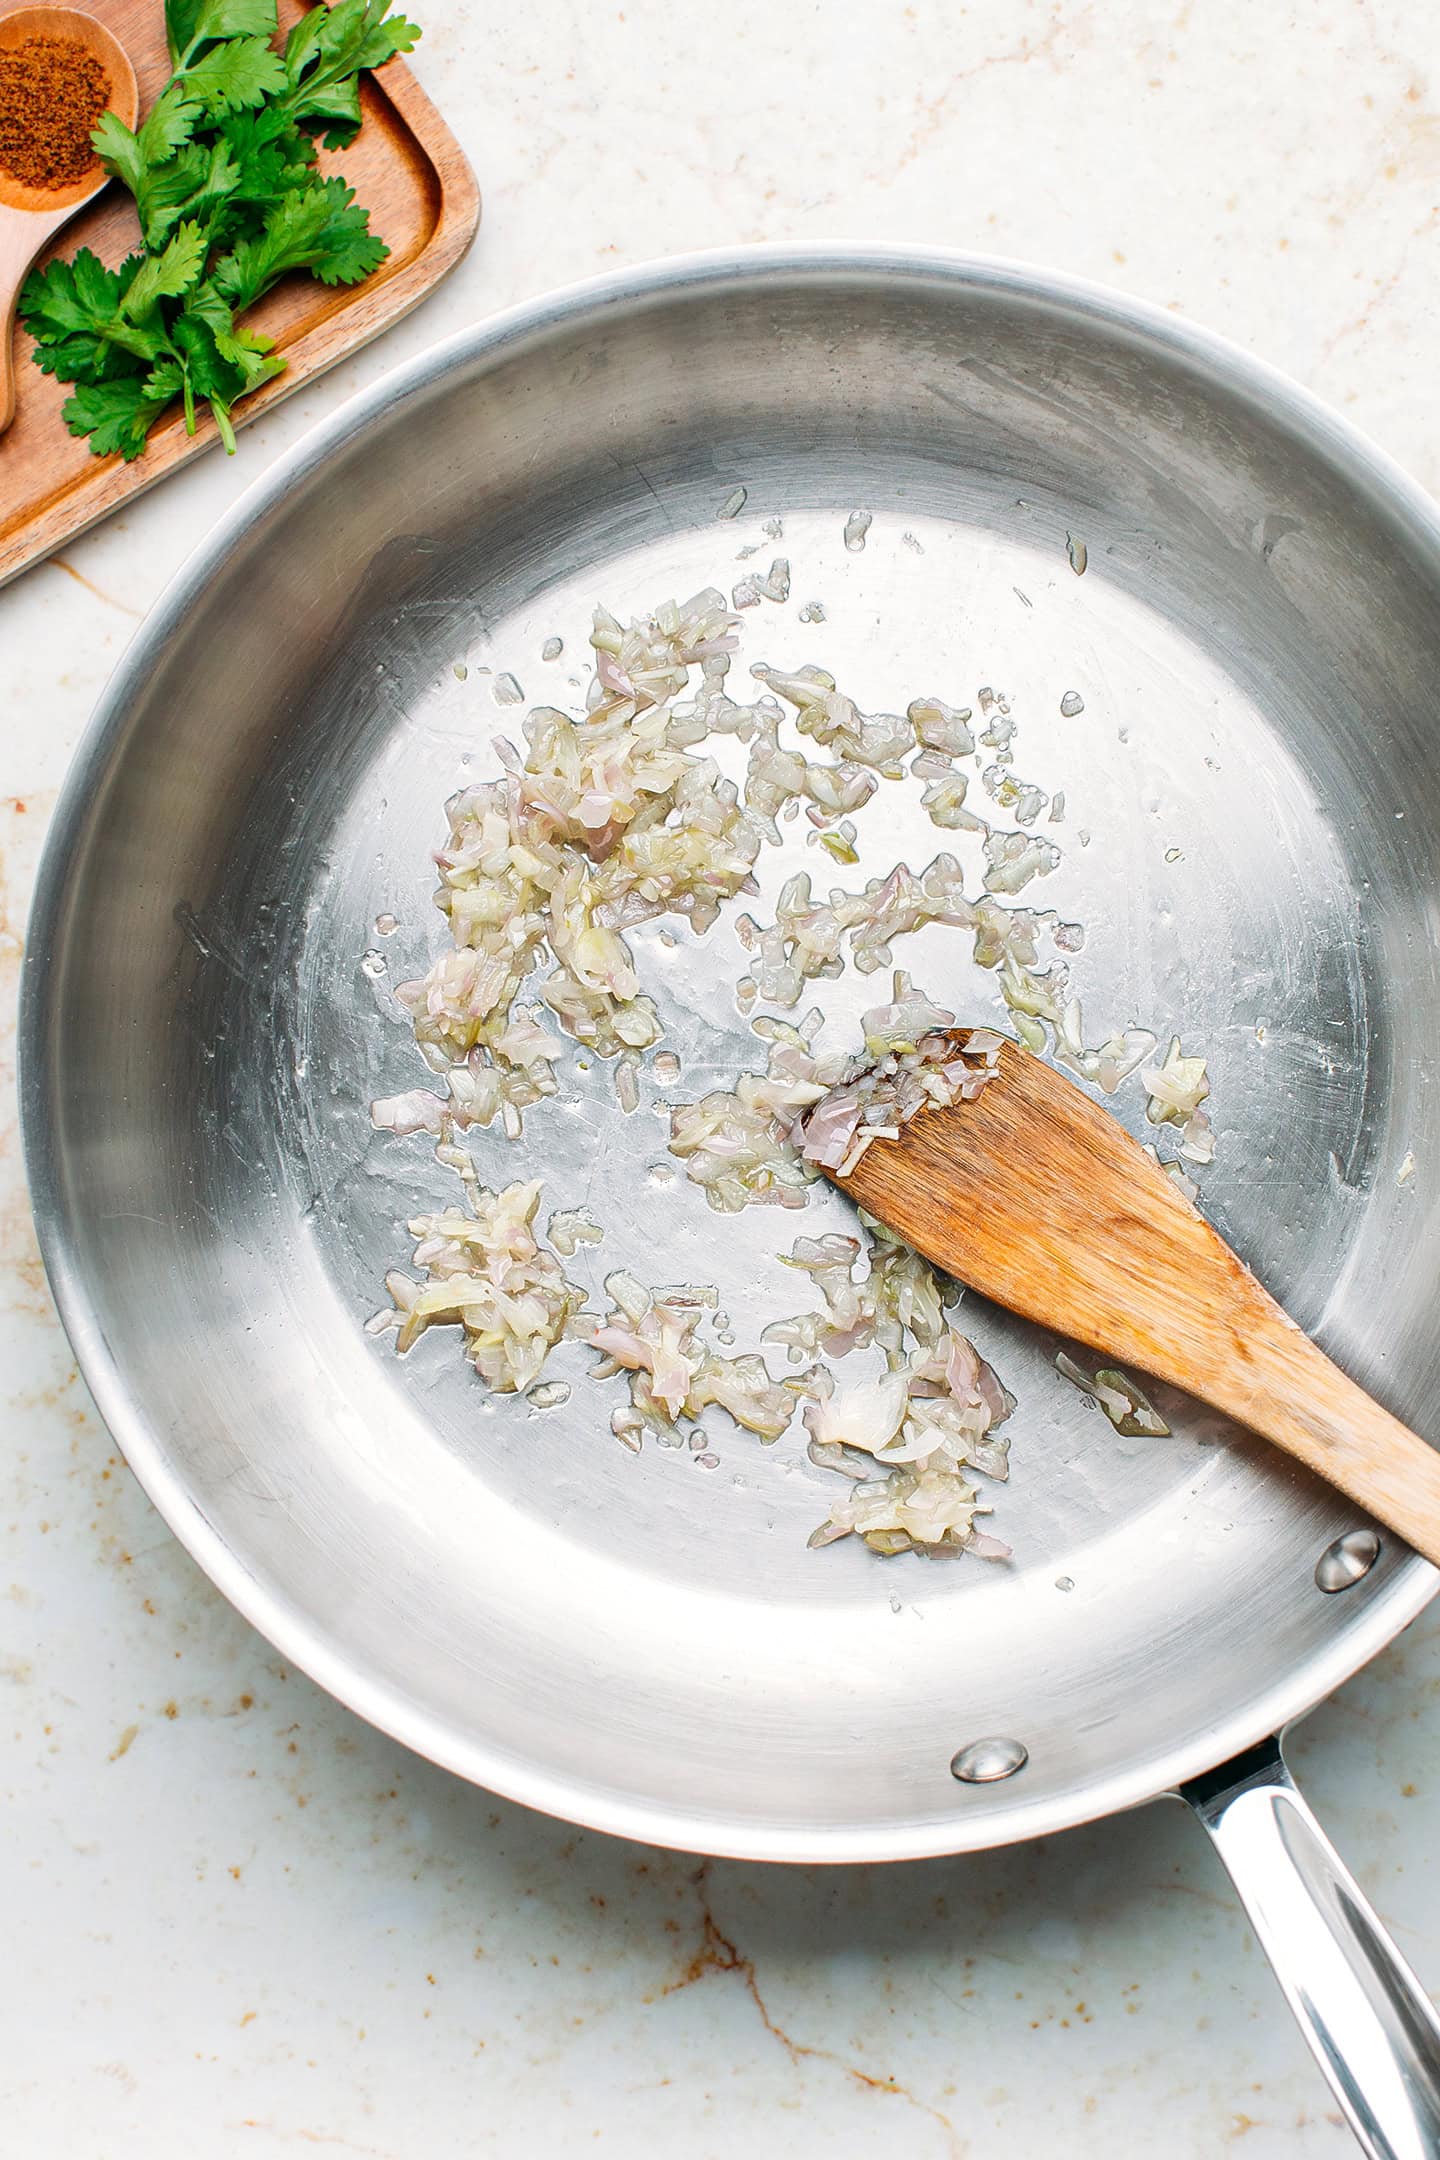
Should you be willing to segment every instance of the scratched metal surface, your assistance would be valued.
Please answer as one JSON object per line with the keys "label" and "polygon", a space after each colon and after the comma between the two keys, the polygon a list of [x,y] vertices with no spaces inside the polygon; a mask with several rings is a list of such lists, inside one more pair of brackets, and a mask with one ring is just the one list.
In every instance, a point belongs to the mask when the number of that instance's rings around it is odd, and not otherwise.
{"label": "scratched metal surface", "polygon": [[[455,1192],[424,1146],[370,1135],[367,1102],[421,1077],[390,989],[439,945],[427,866],[448,792],[491,768],[493,670],[514,672],[531,703],[572,699],[592,602],[622,611],[790,557],[791,603],[747,615],[743,660],[823,661],[868,707],[1003,687],[1018,723],[1016,769],[1066,796],[1062,867],[1034,896],[1087,926],[1074,977],[1092,1023],[1176,1029],[1208,1051],[1221,1149],[1203,1204],[1300,1321],[1422,1431],[1440,1422],[1434,1304],[1437,789],[1427,751],[1440,643],[1440,553],[1430,515],[1397,476],[1297,392],[1198,334],[1098,293],[975,262],[776,254],[762,265],[684,264],[546,303],[452,342],[353,404],[267,475],[152,617],[113,686],[55,824],[29,948],[24,1089],[31,1172],[51,1276],[91,1387],[153,1498],[226,1592],[295,1660],[373,1720],[463,1773],[554,1811],[657,1840],[770,1857],[864,1858],[958,1849],[1045,1830],[1157,1792],[1308,1706],[1420,1608],[1434,1577],[1393,1550],[1343,1599],[1316,1593],[1314,1558],[1353,1512],[1257,1445],[1169,1397],[1172,1441],[1123,1441],[1052,1372],[1053,1341],[971,1300],[967,1323],[1017,1395],[1010,1484],[990,1495],[1016,1559],[1001,1569],[804,1548],[836,1485],[805,1461],[798,1430],[769,1450],[717,1420],[714,1471],[675,1451],[622,1451],[578,1347],[555,1358],[572,1398],[547,1413],[489,1399],[441,1332],[402,1362],[362,1329],[412,1213]],[[572,1272],[716,1281],[740,1342],[808,1300],[777,1257],[795,1235],[843,1223],[844,1202],[716,1218],[665,1158],[662,1104],[759,1062],[730,992],[743,960],[725,921],[706,940],[634,938],[684,1076],[624,1118],[603,1068],[575,1069],[517,1146],[475,1136],[486,1178],[544,1174],[549,1206],[588,1200],[608,1235]],[[994,1016],[993,983],[937,930],[896,956],[966,1015]],[[863,873],[923,860],[951,839],[881,797],[861,818]],[[946,1768],[957,1745],[999,1731],[1027,1743],[1026,1772],[999,1788],[960,1788]],[[873,978],[822,998],[837,1033],[876,992]],[[806,852],[798,841],[764,863],[765,903]],[[840,537],[854,506],[875,516],[862,554]],[[734,485],[749,491],[738,521],[715,516]],[[1067,531],[1087,542],[1083,579],[1067,563]]]}

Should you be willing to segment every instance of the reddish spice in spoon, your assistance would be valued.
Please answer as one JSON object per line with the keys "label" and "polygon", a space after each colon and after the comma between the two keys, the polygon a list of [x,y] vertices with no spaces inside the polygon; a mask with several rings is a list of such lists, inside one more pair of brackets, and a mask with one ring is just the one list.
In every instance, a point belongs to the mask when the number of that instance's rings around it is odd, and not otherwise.
{"label": "reddish spice in spoon", "polygon": [[96,56],[75,40],[36,35],[0,52],[0,167],[25,186],[58,190],[80,179],[96,162],[89,135],[108,103],[111,84]]}

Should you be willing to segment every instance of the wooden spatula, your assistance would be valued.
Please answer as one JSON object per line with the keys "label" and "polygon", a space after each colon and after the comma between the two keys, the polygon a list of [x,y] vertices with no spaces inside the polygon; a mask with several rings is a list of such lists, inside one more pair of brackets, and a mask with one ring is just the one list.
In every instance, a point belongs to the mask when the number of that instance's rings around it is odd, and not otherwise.
{"label": "wooden spatula", "polygon": [[1436,1564],[1440,1564],[1440,1455],[1343,1374],[1295,1324],[1144,1150],[1108,1112],[1050,1064],[1008,1042],[1001,1051],[998,1074],[972,1102],[922,1110],[893,1140],[877,1139],[839,1186],[938,1266],[1010,1309],[1185,1389],[1276,1443],[1347,1494]]}

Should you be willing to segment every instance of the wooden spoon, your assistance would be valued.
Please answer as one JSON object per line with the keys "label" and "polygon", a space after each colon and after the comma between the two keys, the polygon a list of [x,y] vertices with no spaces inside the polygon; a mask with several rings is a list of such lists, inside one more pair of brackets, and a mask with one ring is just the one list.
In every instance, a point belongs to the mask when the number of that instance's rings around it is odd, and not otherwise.
{"label": "wooden spoon", "polygon": [[852,1172],[834,1182],[937,1265],[1002,1305],[1189,1391],[1276,1443],[1347,1494],[1433,1562],[1440,1565],[1440,1455],[1343,1374],[1295,1324],[1144,1150],[1106,1110],[1050,1064],[1007,1042],[995,1077],[972,1102],[922,1110],[894,1140],[874,1140]]}
{"label": "wooden spoon", "polygon": [[[84,174],[63,188],[49,189],[25,185],[0,168],[0,434],[14,417],[16,390],[14,318],[20,289],[34,257],[82,205],[90,201],[107,183],[107,176],[96,160]],[[110,83],[109,107],[127,126],[134,127],[138,110],[138,93],[133,67],[121,44],[97,19],[76,9],[47,5],[24,8],[0,17],[0,53],[38,36],[62,39],[82,45],[103,67]]]}

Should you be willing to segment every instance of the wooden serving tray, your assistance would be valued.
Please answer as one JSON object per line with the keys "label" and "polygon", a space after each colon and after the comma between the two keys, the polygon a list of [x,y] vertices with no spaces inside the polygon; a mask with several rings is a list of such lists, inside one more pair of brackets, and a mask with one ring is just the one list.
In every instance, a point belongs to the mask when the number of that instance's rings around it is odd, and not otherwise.
{"label": "wooden serving tray", "polygon": [[[286,372],[235,406],[238,428],[373,338],[410,310],[464,256],[478,224],[481,203],[474,177],[461,148],[400,58],[362,81],[363,127],[348,151],[320,154],[321,172],[342,172],[392,252],[373,274],[356,287],[330,289],[300,273],[280,283],[245,319],[272,337],[289,362]],[[179,406],[152,430],[146,449],[134,463],[93,456],[86,440],[71,437],[59,415],[71,388],[43,375],[30,361],[31,340],[16,326],[16,419],[0,439],[0,585],[60,546],[220,439],[208,417],[187,437]],[[79,0],[123,42],[135,67],[143,115],[169,77],[162,0]],[[76,215],[44,257],[87,245],[112,267],[138,244],[138,228],[128,195],[112,186]],[[282,32],[304,12],[302,0],[279,0]],[[0,0],[1,17],[29,0]]]}

